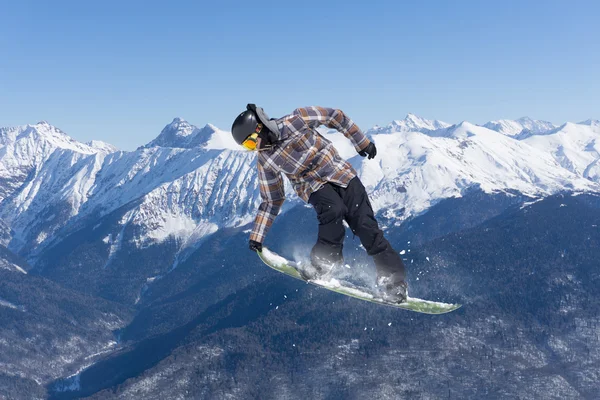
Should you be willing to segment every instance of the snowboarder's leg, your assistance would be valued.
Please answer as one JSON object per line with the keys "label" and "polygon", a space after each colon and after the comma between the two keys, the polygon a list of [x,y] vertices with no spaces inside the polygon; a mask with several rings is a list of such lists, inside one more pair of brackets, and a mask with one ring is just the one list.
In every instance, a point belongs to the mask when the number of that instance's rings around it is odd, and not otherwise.
{"label": "snowboarder's leg", "polygon": [[343,219],[346,212],[346,208],[340,196],[331,184],[325,184],[322,188],[310,195],[309,202],[314,207],[319,221],[318,238],[316,243],[311,252],[311,261],[314,267],[318,269],[317,273],[326,273],[334,264],[343,263],[343,243],[345,235],[345,229],[343,225]]}
{"label": "snowboarder's leg", "polygon": [[338,188],[348,211],[345,218],[354,234],[358,236],[369,255],[373,257],[377,271],[377,283],[384,291],[392,293],[398,288],[403,290],[406,297],[405,268],[401,258],[384,236],[374,216],[373,210],[362,182],[356,176],[349,184],[347,188]]}

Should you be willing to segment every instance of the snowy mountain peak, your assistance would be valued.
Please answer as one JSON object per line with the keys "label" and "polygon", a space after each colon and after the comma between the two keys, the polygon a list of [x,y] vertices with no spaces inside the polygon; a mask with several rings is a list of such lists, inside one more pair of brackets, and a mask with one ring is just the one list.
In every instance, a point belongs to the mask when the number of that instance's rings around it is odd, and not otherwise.
{"label": "snowy mountain peak", "polygon": [[92,140],[85,143],[85,144],[93,148],[105,153],[112,153],[118,151],[119,149],[115,146],[111,144],[102,141],[96,140]]}
{"label": "snowy mountain peak", "polygon": [[408,113],[406,117],[405,116],[404,121],[414,123],[412,124],[424,126],[429,124],[430,122],[412,113]]}
{"label": "snowy mountain peak", "polygon": [[470,130],[474,130],[478,129],[477,125],[471,123],[467,121],[463,121],[458,124],[454,125],[454,129]]}
{"label": "snowy mountain peak", "polygon": [[208,132],[214,133],[220,130],[214,125],[209,123],[208,123],[201,129]]}
{"label": "snowy mountain peak", "polygon": [[219,127],[218,129],[215,125],[208,123],[207,123],[204,128],[208,128],[213,130],[213,132],[215,132],[219,131]]}
{"label": "snowy mountain peak", "polygon": [[58,128],[53,126],[46,121],[41,121],[33,125],[26,125],[25,129],[22,131],[21,135],[35,134],[49,138],[58,138],[65,139],[69,141],[75,141],[65,133]]}
{"label": "snowy mountain peak", "polygon": [[74,139],[58,128],[50,124],[46,121],[41,121],[37,123],[8,128],[0,128],[0,146],[10,146],[14,147],[12,151],[18,153],[24,149],[32,156],[41,149],[45,149],[41,152],[47,152],[51,153],[56,148],[67,150],[72,150],[79,153],[88,154],[93,154],[99,150]]}
{"label": "snowy mountain peak", "polygon": [[588,120],[580,122],[579,124],[581,125],[596,126],[600,126],[600,122],[599,120],[589,119]]}
{"label": "snowy mountain peak", "polygon": [[187,148],[196,147],[203,146],[201,147],[206,147],[206,145],[215,133],[219,131],[214,125],[210,124],[206,124],[202,129],[198,130],[190,140],[188,141]]}
{"label": "snowy mountain peak", "polygon": [[536,121],[529,117],[527,115],[516,120],[518,122],[523,124],[530,123],[535,123]]}
{"label": "snowy mountain peak", "polygon": [[236,143],[232,136],[231,132],[222,130],[211,124],[207,124],[204,129],[208,132],[213,131],[212,136],[208,139],[207,144],[203,147],[208,150],[229,150],[240,151],[241,147]]}
{"label": "snowy mountain peak", "polygon": [[482,128],[466,121],[463,121],[458,124],[449,126],[449,127],[428,132],[428,136],[435,137],[444,137],[458,139],[464,139],[468,137],[472,136],[476,133],[480,133],[486,130]]}
{"label": "snowy mountain peak", "polygon": [[566,137],[572,140],[596,140],[600,134],[600,122],[591,120],[589,123],[576,123],[568,122],[562,125],[549,133],[550,134],[558,134]]}
{"label": "snowy mountain peak", "polygon": [[163,132],[167,131],[171,131],[182,137],[188,136],[193,133],[194,129],[198,129],[196,127],[190,124],[185,120],[179,117],[175,117],[173,121],[164,128]]}
{"label": "snowy mountain peak", "polygon": [[535,120],[526,116],[527,117],[522,117],[516,120],[510,120],[504,119],[491,121],[483,125],[485,127],[503,134],[507,136],[516,137],[518,136],[522,138],[534,134],[545,134],[557,128],[558,127],[549,121]]}
{"label": "snowy mountain peak", "polygon": [[402,132],[410,132],[414,131],[426,133],[430,131],[447,128],[451,124],[436,120],[428,120],[420,117],[410,112],[403,120],[393,120],[391,123],[384,127],[376,126],[366,132],[368,134],[376,134]]}
{"label": "snowy mountain peak", "polygon": [[205,145],[211,137],[218,129],[209,123],[201,129],[189,123],[182,118],[176,117],[170,124],[166,125],[157,138],[152,141],[143,147],[147,148],[152,147],[190,148]]}

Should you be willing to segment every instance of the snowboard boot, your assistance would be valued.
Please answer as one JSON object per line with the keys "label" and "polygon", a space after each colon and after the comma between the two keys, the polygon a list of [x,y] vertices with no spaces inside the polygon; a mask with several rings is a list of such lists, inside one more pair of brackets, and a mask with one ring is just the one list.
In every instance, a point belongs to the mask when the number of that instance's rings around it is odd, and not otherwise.
{"label": "snowboard boot", "polygon": [[330,257],[325,257],[318,255],[316,251],[311,251],[311,265],[306,267],[299,271],[304,280],[318,280],[329,275],[337,266],[343,265],[343,259],[339,253],[334,254],[330,254]]}
{"label": "snowboard boot", "polygon": [[408,294],[408,286],[406,282],[401,280],[394,279],[394,275],[390,276],[384,276],[378,277],[377,282],[377,286],[378,286],[383,299],[390,302],[398,304],[401,303],[406,302]]}

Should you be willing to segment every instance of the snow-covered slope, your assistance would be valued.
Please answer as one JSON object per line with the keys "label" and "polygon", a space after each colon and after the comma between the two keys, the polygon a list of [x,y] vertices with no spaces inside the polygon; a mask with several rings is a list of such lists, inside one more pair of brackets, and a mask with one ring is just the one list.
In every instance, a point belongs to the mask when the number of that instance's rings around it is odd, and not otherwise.
{"label": "snow-covered slope", "polygon": [[0,260],[0,269],[6,269],[10,271],[21,272],[19,273],[27,274],[27,272],[16,264],[13,264],[4,260]]}
{"label": "snow-covered slope", "polygon": [[[201,223],[210,219],[208,231],[217,224],[223,226],[248,221],[252,214],[247,205],[258,201],[257,182],[251,168],[253,156],[245,152],[227,152],[220,149],[231,145],[227,140],[232,136],[208,124],[203,130],[193,127],[182,120],[177,119],[166,127],[151,147],[131,152],[115,152],[113,146],[100,142],[92,142],[88,145],[77,142],[56,128],[44,123],[0,130],[0,217],[2,221],[2,242],[13,250],[26,255],[42,250],[45,244],[60,239],[59,230],[73,225],[92,214],[99,218],[133,201],[141,202],[136,209],[131,211],[131,222],[141,224],[140,232],[147,233],[149,239],[161,240],[170,234],[186,237],[192,234]],[[189,131],[184,144],[191,148],[181,148],[182,143],[165,142],[167,138],[176,139],[178,134],[172,135],[174,126],[178,132]],[[223,199],[223,195],[235,197],[239,189],[246,201],[233,202]],[[185,186],[180,194],[175,188],[179,185]],[[142,243],[147,241],[142,236],[136,239]],[[217,150],[202,149],[202,147],[222,148]],[[224,212],[232,207],[233,213]],[[160,142],[169,147],[158,146]],[[154,207],[160,202],[163,207]]]}
{"label": "snow-covered slope", "polygon": [[75,221],[93,214],[99,216],[105,215],[128,203],[138,200],[138,204],[127,213],[122,222],[124,226],[132,224],[138,227],[139,236],[134,239],[143,245],[172,236],[186,240],[191,236],[200,239],[204,234],[214,232],[218,227],[233,226],[247,223],[252,219],[259,197],[256,176],[254,172],[254,154],[248,152],[224,150],[183,149],[155,147],[125,154],[121,153],[118,158],[108,158],[92,189],[91,198]]}
{"label": "snow-covered slope", "polygon": [[110,153],[115,152],[120,150],[115,146],[111,144],[101,141],[97,140],[93,140],[85,143],[87,145],[101,152]]}
{"label": "snow-covered slope", "polygon": [[[532,196],[543,196],[563,190],[599,191],[599,186],[576,173],[565,169],[551,154],[528,143],[518,141],[486,128],[464,122],[458,125],[427,134],[416,132],[401,132],[373,136],[378,149],[378,163],[355,156],[352,162],[372,196],[374,208],[385,209],[388,217],[396,217],[399,223],[404,217],[422,212],[440,199],[460,196],[467,188],[478,187],[487,192],[516,191]],[[352,155],[346,150],[346,156]],[[342,139],[338,136],[336,142]]]}
{"label": "snow-covered slope", "polygon": [[106,154],[107,151],[78,142],[68,136],[63,132],[44,121],[37,124],[8,128],[0,128],[0,203],[8,197],[27,180],[32,178],[31,174],[35,174],[56,150],[64,150],[76,154],[79,159],[98,153]]}
{"label": "snow-covered slope", "polygon": [[532,134],[539,134],[548,132],[556,128],[556,126],[550,122],[539,120],[534,120],[528,117],[523,117],[516,120],[506,120],[506,119],[491,121],[483,125],[485,127],[511,137],[516,137],[527,133]]}
{"label": "snow-covered slope", "polygon": [[594,127],[594,126],[596,127],[600,126],[600,121],[598,120],[592,119],[588,119],[588,120],[578,123],[578,125],[586,125]]}
{"label": "snow-covered slope", "polygon": [[[86,193],[105,156],[114,150],[112,146],[96,142],[89,145],[78,142],[45,121],[34,125],[0,129],[0,217],[7,229],[2,228],[2,244],[9,245],[14,249],[25,245],[32,240],[42,241],[45,237],[64,225],[66,219],[77,214],[80,206],[87,200]],[[49,225],[45,236],[38,238],[24,233],[35,232],[40,224]],[[7,237],[7,231],[12,237]]]}
{"label": "snow-covered slope", "polygon": [[558,163],[564,168],[578,175],[595,182],[600,183],[600,165],[598,165],[600,158],[600,125],[597,121],[589,120],[581,124],[567,123],[556,129],[544,135],[532,135],[522,140],[531,146],[536,148],[547,154],[551,154]]}

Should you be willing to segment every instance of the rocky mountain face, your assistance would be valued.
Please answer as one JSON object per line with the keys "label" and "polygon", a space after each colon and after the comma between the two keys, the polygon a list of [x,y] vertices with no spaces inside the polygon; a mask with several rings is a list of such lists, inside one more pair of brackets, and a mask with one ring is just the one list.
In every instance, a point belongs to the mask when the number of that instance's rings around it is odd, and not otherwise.
{"label": "rocky mountain face", "polygon": [[77,291],[69,290],[53,281],[38,275],[25,273],[33,267],[4,247],[0,248],[0,398],[47,398],[44,383],[74,374],[95,362],[98,358],[114,349],[119,342],[115,332],[126,326],[133,316],[133,310],[126,306]]}
{"label": "rocky mountain face", "polygon": [[[412,230],[397,234],[396,245],[403,250],[408,269],[411,295],[430,299],[462,302],[464,308],[451,314],[434,317],[380,307],[315,288],[265,269],[256,259],[231,254],[231,249],[244,244],[244,232],[208,239],[196,262],[176,270],[167,284],[180,283],[163,298],[157,291],[148,295],[151,302],[123,332],[124,348],[74,377],[54,383],[53,398],[64,399],[88,396],[93,399],[176,398],[207,398],[218,397],[278,399],[321,398],[485,397],[540,398],[552,391],[554,397],[597,399],[598,329],[600,310],[596,301],[600,276],[597,266],[600,214],[598,196],[556,195],[524,207],[516,205],[471,228],[456,231],[415,246],[409,242],[416,230],[437,230],[435,221],[416,218]],[[441,202],[431,209],[438,214],[467,212],[471,206],[464,198],[462,204]],[[354,274],[373,274],[371,263],[353,263]],[[314,234],[314,227],[295,219],[295,233]],[[277,233],[284,234],[289,228],[289,214],[277,223]],[[225,286],[239,280],[245,283],[226,291]],[[61,391],[75,382],[79,385],[76,391]],[[348,237],[346,248],[357,242]]]}

